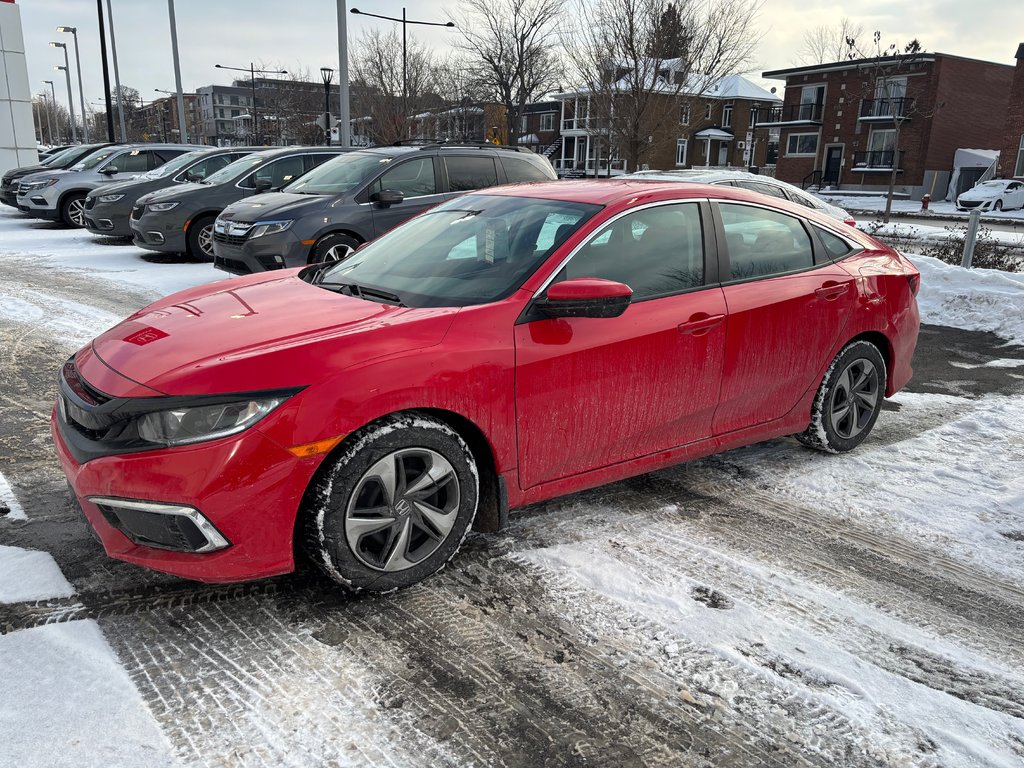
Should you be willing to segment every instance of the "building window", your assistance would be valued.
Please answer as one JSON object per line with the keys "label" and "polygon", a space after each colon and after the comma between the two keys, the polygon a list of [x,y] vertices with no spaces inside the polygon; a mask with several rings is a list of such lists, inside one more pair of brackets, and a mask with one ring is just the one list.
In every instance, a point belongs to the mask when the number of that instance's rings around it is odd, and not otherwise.
{"label": "building window", "polygon": [[1017,176],[1024,176],[1024,135],[1022,135],[1020,145],[1016,167],[1014,175]]}
{"label": "building window", "polygon": [[680,124],[687,125],[690,121],[690,104],[684,104],[680,106],[680,118],[679,120]]}
{"label": "building window", "polygon": [[727,104],[723,106],[722,128],[730,128],[732,125],[732,120],[733,104]]}
{"label": "building window", "polygon": [[820,120],[822,117],[822,107],[824,102],[825,88],[824,84],[823,85],[809,86],[801,88],[801,95],[798,119],[803,120]]}
{"label": "building window", "polygon": [[551,113],[543,113],[540,117],[540,131],[555,131],[555,121],[556,113]]}
{"label": "building window", "polygon": [[230,99],[230,104],[236,107],[239,103],[238,98],[238,96],[231,96]]}
{"label": "building window", "polygon": [[818,133],[793,133],[788,136],[786,152],[787,156],[814,156],[817,154],[818,142]]}
{"label": "building window", "polygon": [[520,116],[520,123],[519,130],[520,134],[525,134],[528,130],[528,115],[525,114]]}
{"label": "building window", "polygon": [[895,129],[876,129],[871,132],[868,142],[868,152],[887,152],[895,149],[896,133]]}
{"label": "building window", "polygon": [[706,105],[705,116],[705,120],[712,120],[712,106],[710,103]]}
{"label": "building window", "polygon": [[685,166],[687,162],[686,158],[687,156],[688,140],[684,138],[677,139],[676,156],[676,166]]}

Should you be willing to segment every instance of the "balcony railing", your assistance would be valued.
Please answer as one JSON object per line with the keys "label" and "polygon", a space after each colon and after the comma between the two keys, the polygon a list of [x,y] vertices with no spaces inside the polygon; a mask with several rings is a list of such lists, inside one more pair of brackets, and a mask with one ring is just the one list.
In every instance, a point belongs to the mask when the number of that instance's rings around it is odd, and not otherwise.
{"label": "balcony railing", "polygon": [[895,117],[906,119],[913,111],[914,99],[903,97],[899,98],[862,99],[861,104],[859,118],[861,120],[892,121]]}
{"label": "balcony railing", "polygon": [[823,105],[816,102],[775,107],[765,110],[759,110],[756,121],[758,125],[778,123],[801,123],[818,124],[822,123]]}
{"label": "balcony railing", "polygon": [[890,150],[882,150],[880,151],[861,151],[853,153],[853,165],[851,169],[854,172],[878,172],[891,171],[895,164],[897,168],[901,169],[904,151]]}

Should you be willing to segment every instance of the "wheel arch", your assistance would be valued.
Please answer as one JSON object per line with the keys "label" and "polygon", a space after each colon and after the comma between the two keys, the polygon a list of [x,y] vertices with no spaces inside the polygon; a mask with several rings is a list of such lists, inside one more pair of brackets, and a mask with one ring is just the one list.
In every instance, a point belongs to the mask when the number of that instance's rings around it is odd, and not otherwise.
{"label": "wheel arch", "polygon": [[313,244],[309,248],[307,255],[307,261],[312,257],[316,248],[318,243],[325,238],[334,235],[342,235],[353,238],[361,245],[367,242],[370,238],[364,236],[354,229],[345,227],[340,228],[332,227],[320,232],[315,236]]}
{"label": "wheel arch", "polygon": [[893,345],[885,334],[879,331],[866,331],[850,339],[844,347],[857,341],[866,341],[872,344],[878,348],[886,365],[886,384],[885,391],[887,397],[893,395],[893,379],[895,362]]}
{"label": "wheel arch", "polygon": [[84,197],[87,196],[93,189],[74,188],[63,191],[58,199],[56,208],[58,213],[62,213],[64,204],[70,196],[80,194]]}

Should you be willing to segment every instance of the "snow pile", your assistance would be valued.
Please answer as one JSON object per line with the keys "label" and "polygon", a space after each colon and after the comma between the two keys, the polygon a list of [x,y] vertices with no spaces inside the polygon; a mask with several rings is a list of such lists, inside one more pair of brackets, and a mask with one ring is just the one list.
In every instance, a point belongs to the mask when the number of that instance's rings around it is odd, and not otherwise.
{"label": "snow pile", "polygon": [[5,477],[0,472],[0,505],[7,509],[7,514],[3,516],[12,520],[25,520],[26,516],[11,487]]}
{"label": "snow pile", "polygon": [[[845,195],[841,192],[824,189],[815,194],[824,201],[844,208],[852,212],[882,213],[886,206],[886,197],[878,195]],[[896,213],[934,215],[967,220],[970,211],[957,211],[955,203],[942,200],[931,200],[928,212],[923,212],[920,200],[894,199],[891,210]],[[982,212],[982,217],[1015,220],[1024,219],[1024,209]]]}
{"label": "snow pile", "polygon": [[920,255],[907,254],[921,273],[921,285],[918,302],[923,322],[954,327],[968,330],[989,331],[1020,344],[1024,344],[1024,274],[984,269],[967,269],[947,264],[937,259]]}
{"label": "snow pile", "polygon": [[95,622],[89,620],[37,627],[0,636],[0,679],[4,695],[0,696],[0,727],[4,765],[91,768],[126,766],[170,767],[176,764],[170,746]]}
{"label": "snow pile", "polygon": [[47,552],[0,545],[0,604],[33,601],[74,596],[75,591],[65,578],[51,555]]}

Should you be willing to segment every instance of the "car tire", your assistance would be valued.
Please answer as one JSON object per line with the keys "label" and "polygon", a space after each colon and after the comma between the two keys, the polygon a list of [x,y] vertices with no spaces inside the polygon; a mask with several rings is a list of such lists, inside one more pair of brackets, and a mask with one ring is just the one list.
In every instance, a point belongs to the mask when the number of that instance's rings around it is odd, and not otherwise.
{"label": "car tire", "polygon": [[1001,199],[1000,200],[996,200],[993,205],[993,210],[996,211],[1002,211],[1003,209],[1003,203]]}
{"label": "car tire", "polygon": [[82,193],[76,193],[68,195],[61,204],[60,214],[62,222],[68,226],[83,228],[85,226],[84,213],[84,206],[86,195]]}
{"label": "car tire", "polygon": [[868,435],[876,422],[884,397],[887,374],[885,361],[877,346],[868,341],[860,340],[849,344],[841,350],[827,370],[813,403],[810,424],[804,432],[795,436],[805,446],[831,453],[847,452],[857,447]]}
{"label": "car tire", "polygon": [[214,262],[213,243],[213,227],[216,216],[208,215],[194,220],[190,223],[186,239],[188,255],[197,260],[204,262]]}
{"label": "car tire", "polygon": [[358,240],[350,236],[338,233],[326,235],[316,242],[312,249],[308,260],[308,264],[328,263],[343,260],[352,254],[362,243]]}
{"label": "car tire", "polygon": [[473,523],[478,508],[479,476],[473,454],[463,439],[445,423],[415,411],[389,416],[357,431],[325,463],[307,491],[302,512],[304,548],[319,568],[337,583],[351,591],[388,592],[414,584],[442,569],[455,555]]}

